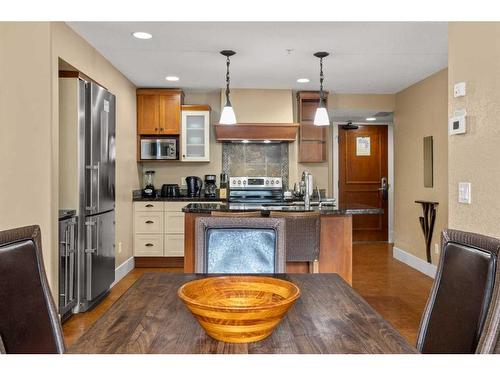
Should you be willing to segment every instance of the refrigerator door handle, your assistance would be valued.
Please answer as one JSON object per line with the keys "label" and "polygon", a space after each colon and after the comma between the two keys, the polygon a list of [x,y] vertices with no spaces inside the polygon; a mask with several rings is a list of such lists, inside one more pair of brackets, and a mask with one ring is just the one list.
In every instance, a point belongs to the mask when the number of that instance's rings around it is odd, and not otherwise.
{"label": "refrigerator door handle", "polygon": [[70,231],[69,257],[69,282],[68,301],[71,302],[74,300],[74,286],[75,264],[75,252],[76,248],[75,244],[76,240],[76,222],[74,218],[70,223],[69,229]]}
{"label": "refrigerator door handle", "polygon": [[69,254],[69,250],[68,252],[70,238],[69,237],[70,225],[67,225],[65,229],[65,235],[64,233],[65,238],[64,249],[65,249],[64,254],[65,263],[64,267],[65,271],[64,278],[64,305],[65,307],[68,303],[68,286],[69,288],[68,281],[69,283],[68,276],[69,266],[68,262]]}
{"label": "refrigerator door handle", "polygon": [[92,256],[96,249],[92,247],[92,227],[96,226],[96,221],[92,219],[85,222],[86,230],[86,244],[84,252],[85,252],[86,260],[86,296],[88,300],[92,300],[91,286],[92,288]]}
{"label": "refrigerator door handle", "polygon": [[99,212],[100,208],[100,178],[101,180],[100,171],[100,162],[99,162],[94,166],[97,173],[97,184],[96,182],[97,187],[96,198],[96,203],[97,209]]}
{"label": "refrigerator door handle", "polygon": [[97,207],[94,203],[94,199],[93,198],[94,194],[94,190],[93,175],[94,171],[97,171],[98,175],[97,176],[99,180],[99,164],[96,165],[86,165],[85,167],[89,172],[89,202],[88,200],[89,205],[86,206],[86,210],[87,210],[92,212],[99,208],[97,204]]}

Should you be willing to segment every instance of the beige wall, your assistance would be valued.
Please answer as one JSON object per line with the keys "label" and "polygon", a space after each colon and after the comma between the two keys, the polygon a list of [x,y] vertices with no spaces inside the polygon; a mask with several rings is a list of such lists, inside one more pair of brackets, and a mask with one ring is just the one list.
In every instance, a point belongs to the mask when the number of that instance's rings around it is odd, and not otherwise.
{"label": "beige wall", "polygon": [[[136,158],[136,88],[132,83],[91,46],[64,23],[51,23],[52,47],[51,73],[52,79],[52,101],[53,119],[52,130],[54,137],[54,144],[58,145],[58,116],[59,112],[58,97],[58,58],[62,59],[104,86],[116,96],[116,252],[116,267],[133,255],[132,232],[132,208],[131,191],[139,186],[138,170]],[[121,242],[121,253],[118,251]],[[57,152],[57,148],[53,148],[53,152]],[[56,182],[59,176],[54,176]],[[54,161],[55,166],[59,165]]]}
{"label": "beige wall", "polygon": [[[432,252],[432,263],[437,263],[438,257],[434,252],[434,245],[439,243],[441,230],[447,227],[448,219],[448,142],[447,129],[448,71],[445,69],[407,88],[396,95],[396,107],[394,123],[394,171],[395,175],[394,188],[394,240],[395,246],[422,259],[426,259],[424,239],[420,226],[418,218],[422,213],[422,207],[413,201],[417,200],[439,201],[433,239]],[[423,140],[424,136],[433,136],[433,152],[434,184],[433,188],[424,188],[423,167]]]}
{"label": "beige wall", "polygon": [[[500,187],[500,91],[500,22],[490,23],[482,22],[480,23],[450,23],[448,32],[449,44],[449,75],[448,79],[449,111],[450,116],[457,109],[467,109],[467,133],[462,135],[449,136],[449,224],[451,228],[500,237],[500,201],[499,197]],[[470,205],[458,203],[458,182],[471,182],[472,201]],[[454,98],[452,92],[454,83],[466,82],[466,97]]]}
{"label": "beige wall", "polygon": [[220,90],[185,90],[184,104],[195,104],[210,105],[211,109],[210,132],[210,162],[181,162],[155,163],[142,163],[141,168],[141,185],[142,183],[142,172],[146,170],[155,170],[155,187],[160,189],[162,184],[170,183],[173,184],[181,184],[181,178],[194,175],[202,178],[206,174],[215,174],[217,177],[217,185],[219,185],[219,176],[221,172],[222,164],[222,144],[216,142],[213,124],[218,123],[220,116]]}
{"label": "beige wall", "polygon": [[14,23],[0,22],[0,209],[0,230],[29,225],[37,224],[41,226],[43,255],[46,269],[51,287],[57,285],[52,277],[54,270],[53,265],[57,260],[55,251],[57,244],[53,236],[56,232],[51,194],[53,190],[52,170],[51,88],[50,65],[51,61],[50,48],[50,25],[46,23]]}
{"label": "beige wall", "polygon": [[26,225],[37,224],[41,226],[44,261],[52,291],[57,287],[57,260],[58,157],[58,57],[62,58],[105,86],[117,96],[117,230],[116,239],[123,244],[123,252],[117,255],[117,265],[132,255],[131,189],[138,187],[137,167],[135,161],[135,87],[92,47],[62,23],[0,23],[0,114],[0,156],[2,173],[0,177],[0,230]]}

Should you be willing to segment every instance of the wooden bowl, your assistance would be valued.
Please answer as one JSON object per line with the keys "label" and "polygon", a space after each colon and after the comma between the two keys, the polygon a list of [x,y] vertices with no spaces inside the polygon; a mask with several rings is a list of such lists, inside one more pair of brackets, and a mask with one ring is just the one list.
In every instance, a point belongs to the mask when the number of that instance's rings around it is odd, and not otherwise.
{"label": "wooden bowl", "polygon": [[178,294],[209,336],[221,341],[235,343],[255,342],[268,337],[300,295],[300,289],[294,284],[287,281],[270,277],[252,276],[221,276],[195,280],[187,283],[179,288]]}

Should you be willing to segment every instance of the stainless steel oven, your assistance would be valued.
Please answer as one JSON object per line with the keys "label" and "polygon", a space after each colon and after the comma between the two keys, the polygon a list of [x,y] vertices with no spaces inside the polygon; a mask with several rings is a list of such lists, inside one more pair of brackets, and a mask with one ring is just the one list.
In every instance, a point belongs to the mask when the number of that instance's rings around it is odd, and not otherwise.
{"label": "stainless steel oven", "polygon": [[178,160],[178,137],[165,137],[163,138],[140,138],[140,160]]}

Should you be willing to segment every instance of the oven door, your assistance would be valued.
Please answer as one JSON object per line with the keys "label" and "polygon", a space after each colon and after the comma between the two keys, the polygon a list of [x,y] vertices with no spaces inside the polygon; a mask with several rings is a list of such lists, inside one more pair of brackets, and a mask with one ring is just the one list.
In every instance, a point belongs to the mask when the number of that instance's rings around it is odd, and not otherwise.
{"label": "oven door", "polygon": [[140,141],[140,150],[141,160],[178,160],[177,145],[177,139],[173,138],[142,138]]}

